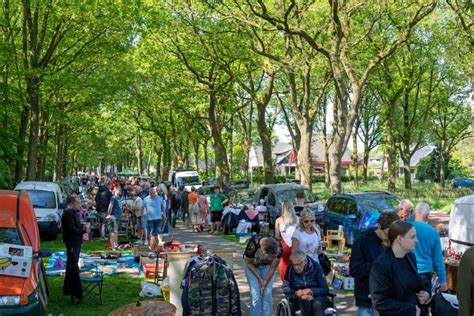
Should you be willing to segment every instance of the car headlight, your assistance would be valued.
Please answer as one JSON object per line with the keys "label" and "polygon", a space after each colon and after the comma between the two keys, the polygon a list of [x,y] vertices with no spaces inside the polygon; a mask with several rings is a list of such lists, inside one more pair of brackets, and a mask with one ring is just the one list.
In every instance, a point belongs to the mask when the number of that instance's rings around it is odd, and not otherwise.
{"label": "car headlight", "polygon": [[56,218],[54,214],[50,214],[46,215],[43,219],[43,221],[54,221],[55,223],[56,219]]}
{"label": "car headlight", "polygon": [[0,306],[9,306],[20,305],[20,296],[18,295],[14,296],[0,296]]}

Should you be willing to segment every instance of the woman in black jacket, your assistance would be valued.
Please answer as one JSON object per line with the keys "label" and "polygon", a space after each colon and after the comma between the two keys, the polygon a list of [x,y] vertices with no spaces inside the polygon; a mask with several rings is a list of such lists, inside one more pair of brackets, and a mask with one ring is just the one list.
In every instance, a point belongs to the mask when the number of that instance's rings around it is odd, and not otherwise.
{"label": "woman in black jacket", "polygon": [[66,199],[67,207],[62,216],[61,220],[63,235],[63,241],[66,247],[67,258],[65,279],[63,289],[63,294],[80,299],[82,298],[82,288],[80,279],[78,263],[82,241],[84,230],[79,218],[78,212],[79,212],[81,206],[79,198],[75,195],[71,195]]}
{"label": "woman in black jacket", "polygon": [[408,222],[398,220],[391,224],[388,234],[388,242],[390,247],[376,259],[370,271],[369,284],[372,302],[375,308],[381,315],[413,315],[420,316],[420,310],[419,305],[423,305],[427,303],[430,297],[429,293],[423,290],[421,280],[417,272],[417,268],[415,256],[411,251],[415,248],[417,242],[416,231],[412,224]]}

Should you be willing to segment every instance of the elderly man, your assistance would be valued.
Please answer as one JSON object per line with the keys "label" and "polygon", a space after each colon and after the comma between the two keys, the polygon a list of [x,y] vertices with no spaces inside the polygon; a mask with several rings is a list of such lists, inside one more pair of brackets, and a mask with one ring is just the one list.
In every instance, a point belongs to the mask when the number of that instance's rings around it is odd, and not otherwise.
{"label": "elderly man", "polygon": [[397,214],[400,219],[400,220],[412,222],[413,220],[412,209],[413,211],[413,205],[411,201],[407,199],[403,199],[399,204],[398,211],[397,209]]}
{"label": "elderly man", "polygon": [[161,245],[162,242],[162,235],[163,223],[162,218],[165,213],[165,204],[163,198],[158,194],[159,189],[155,187],[151,187],[149,191],[150,194],[144,200],[144,208],[146,213],[148,224],[150,239],[149,246],[151,250],[155,249],[156,245],[156,238]]}
{"label": "elderly man", "polygon": [[[423,203],[418,203],[414,212],[414,220],[412,223],[415,229],[418,242],[413,252],[416,257],[418,272],[421,278],[423,287],[430,294],[432,285],[431,283],[433,267],[440,281],[440,291],[447,291],[445,264],[444,266],[439,234],[432,226],[426,223],[430,212],[429,204]],[[426,308],[421,310],[421,315],[428,315],[428,309]]]}

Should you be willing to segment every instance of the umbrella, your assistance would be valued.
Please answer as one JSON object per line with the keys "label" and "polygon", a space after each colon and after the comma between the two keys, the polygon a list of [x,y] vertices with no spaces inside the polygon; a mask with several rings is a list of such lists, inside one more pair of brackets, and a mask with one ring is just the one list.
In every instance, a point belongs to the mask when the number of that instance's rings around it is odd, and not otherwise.
{"label": "umbrella", "polygon": [[124,168],[124,169],[116,175],[121,176],[138,176],[140,175],[136,172],[128,168]]}

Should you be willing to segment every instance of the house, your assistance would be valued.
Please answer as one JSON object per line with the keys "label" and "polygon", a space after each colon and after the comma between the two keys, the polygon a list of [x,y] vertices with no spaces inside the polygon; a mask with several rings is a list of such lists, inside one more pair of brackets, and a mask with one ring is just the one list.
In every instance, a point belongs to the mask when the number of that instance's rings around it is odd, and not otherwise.
{"label": "house", "polygon": [[[416,167],[422,159],[432,154],[436,148],[435,146],[431,145],[426,145],[416,151],[413,155],[410,160],[410,171],[413,179],[415,177],[415,173]],[[368,164],[370,169],[374,171],[374,175],[379,177],[381,176],[382,154],[378,152],[377,154],[369,158],[369,162]],[[402,176],[404,175],[404,163],[400,158],[398,161],[399,175]],[[384,167],[387,171],[387,163],[385,160],[385,165]]]}
{"label": "house", "polygon": [[[295,172],[297,154],[291,143],[283,142],[279,142],[274,145],[272,149],[272,157],[275,173],[282,175],[289,175]],[[311,149],[313,172],[317,174],[323,174],[325,171],[324,145],[319,139],[313,139]],[[249,157],[249,168],[251,169],[264,166],[263,158],[262,145],[252,145]],[[351,152],[347,149],[342,158],[341,165],[343,175],[346,174],[349,167],[352,163]]]}

